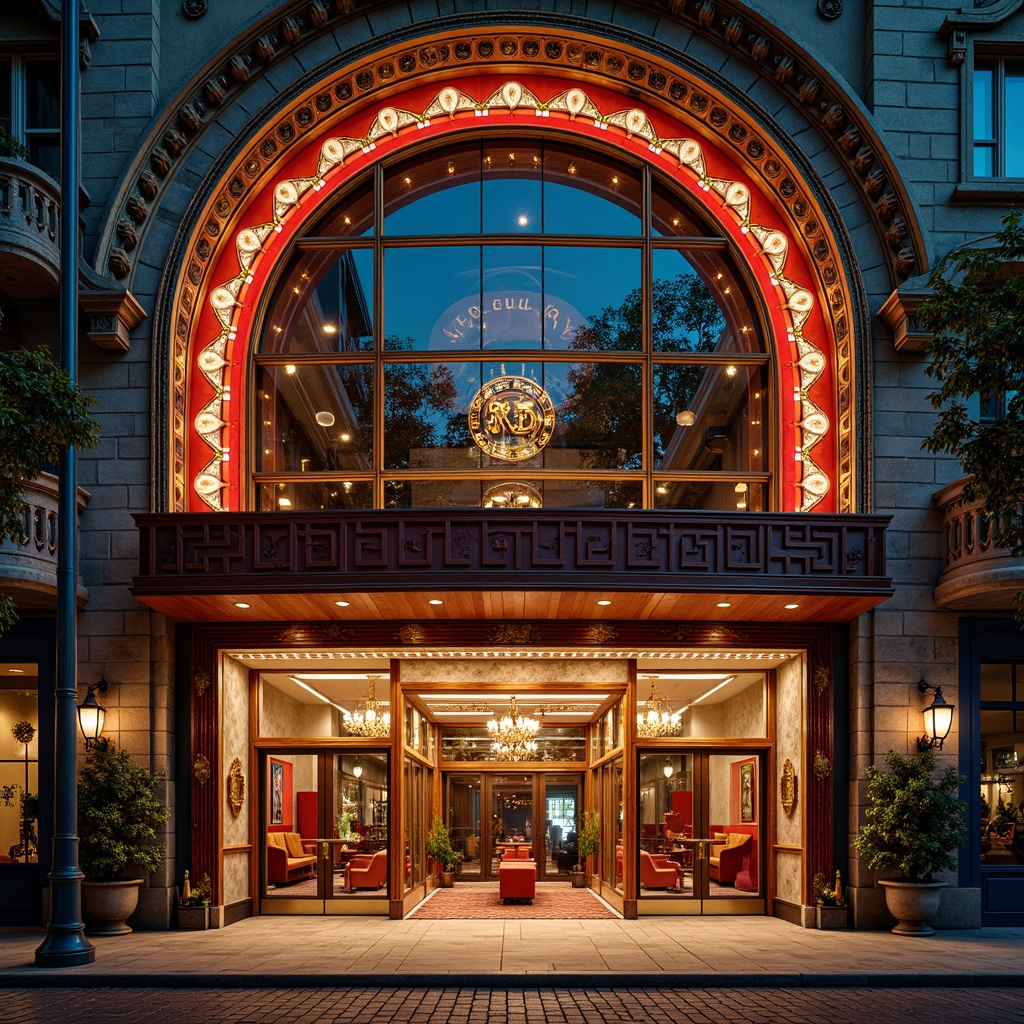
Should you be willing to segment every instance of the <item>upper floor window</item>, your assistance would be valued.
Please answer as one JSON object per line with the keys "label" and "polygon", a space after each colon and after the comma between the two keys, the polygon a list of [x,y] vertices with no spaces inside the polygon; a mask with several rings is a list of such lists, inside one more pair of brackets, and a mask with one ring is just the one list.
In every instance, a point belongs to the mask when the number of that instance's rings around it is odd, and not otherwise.
{"label": "upper floor window", "polygon": [[60,167],[60,74],[58,61],[35,57],[15,55],[0,58],[0,119],[15,142],[26,149],[28,161],[54,178],[58,178]]}
{"label": "upper floor window", "polygon": [[1019,113],[1024,107],[1024,59],[986,59],[977,60],[973,75],[973,171],[975,179],[1024,177],[1024,135],[1017,128]]}
{"label": "upper floor window", "polygon": [[770,365],[757,306],[723,236],[703,223],[672,186],[612,154],[530,136],[477,139],[379,166],[346,192],[286,260],[263,322],[255,365],[253,507],[260,509],[479,507],[761,509],[772,508],[768,423]]}

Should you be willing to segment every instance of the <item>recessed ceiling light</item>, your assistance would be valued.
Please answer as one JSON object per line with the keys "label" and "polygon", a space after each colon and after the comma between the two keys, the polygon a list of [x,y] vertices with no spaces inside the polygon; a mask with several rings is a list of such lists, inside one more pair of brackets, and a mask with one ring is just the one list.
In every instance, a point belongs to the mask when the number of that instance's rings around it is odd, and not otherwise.
{"label": "recessed ceiling light", "polygon": [[599,606],[608,606],[612,604],[612,601],[607,599],[603,599],[596,602]]}
{"label": "recessed ceiling light", "polygon": [[799,603],[789,603],[784,606],[786,610],[794,610],[799,607]]}
{"label": "recessed ceiling light", "polygon": [[342,600],[340,600],[333,602],[339,607],[350,607],[350,602]]}
{"label": "recessed ceiling light", "polygon": [[727,601],[722,601],[717,603],[716,607],[721,608],[727,608],[731,607],[731,602]]}
{"label": "recessed ceiling light", "polygon": [[431,605],[439,606],[444,604],[444,601],[440,599],[431,599],[427,602]]}
{"label": "recessed ceiling light", "polygon": [[248,609],[252,606],[248,603],[244,602],[235,602],[235,607],[241,609]]}
{"label": "recessed ceiling light", "polygon": [[12,674],[24,674],[24,669],[12,667],[7,670]]}

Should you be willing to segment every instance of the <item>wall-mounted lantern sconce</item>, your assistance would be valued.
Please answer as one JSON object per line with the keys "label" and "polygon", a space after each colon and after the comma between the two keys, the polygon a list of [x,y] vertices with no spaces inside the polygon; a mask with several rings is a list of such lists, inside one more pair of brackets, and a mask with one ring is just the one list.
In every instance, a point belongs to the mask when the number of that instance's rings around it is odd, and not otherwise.
{"label": "wall-mounted lantern sconce", "polygon": [[353,770],[353,774],[356,779],[360,779],[363,773],[363,766],[361,758],[356,758]]}
{"label": "wall-mounted lantern sconce", "polygon": [[931,686],[922,678],[918,684],[918,689],[921,694],[934,693],[932,704],[923,709],[925,735],[917,739],[917,746],[920,751],[937,748],[941,750],[945,739],[951,730],[955,705],[947,703],[942,696],[941,686]]}
{"label": "wall-mounted lantern sconce", "polygon": [[108,685],[106,680],[102,679],[94,684],[88,684],[87,694],[82,703],[77,706],[78,717],[81,731],[85,740],[86,750],[98,748],[102,749],[106,747],[109,741],[101,737],[105,718],[106,709],[99,704],[95,696],[95,691],[106,692]]}
{"label": "wall-mounted lantern sconce", "polygon": [[666,757],[662,768],[665,779],[670,779],[674,773],[674,768],[670,758]]}

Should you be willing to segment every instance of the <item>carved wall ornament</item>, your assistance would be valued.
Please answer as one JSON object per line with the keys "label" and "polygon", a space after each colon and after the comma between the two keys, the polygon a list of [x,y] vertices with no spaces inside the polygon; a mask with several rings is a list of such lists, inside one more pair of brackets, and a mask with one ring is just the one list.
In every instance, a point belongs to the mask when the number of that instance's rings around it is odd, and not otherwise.
{"label": "carved wall ornament", "polygon": [[209,672],[204,669],[199,669],[196,673],[194,679],[194,686],[197,696],[201,698],[203,696],[210,685],[212,680]]}
{"label": "carved wall ornament", "polygon": [[235,757],[230,766],[227,779],[227,797],[233,816],[238,817],[244,802],[246,791],[246,783],[240,758]]}
{"label": "carved wall ornament", "polygon": [[396,632],[395,636],[397,641],[404,644],[419,644],[424,642],[425,638],[424,631],[419,625],[407,624],[400,627]]}
{"label": "carved wall ornament", "polygon": [[209,759],[204,755],[200,753],[196,758],[193,765],[193,772],[194,776],[201,786],[205,786],[211,775],[211,768]]}
{"label": "carved wall ornament", "polygon": [[780,795],[782,807],[787,815],[791,815],[797,803],[798,797],[798,781],[795,770],[791,760],[787,758],[783,764],[780,781]]}
{"label": "carved wall ornament", "polygon": [[586,633],[588,641],[595,644],[605,643],[615,639],[618,635],[618,631],[613,627],[606,624],[595,624],[588,627]]}
{"label": "carved wall ornament", "polygon": [[815,688],[819,694],[823,692],[829,684],[830,680],[830,674],[827,666],[820,663],[814,668],[813,679]]}
{"label": "carved wall ornament", "polygon": [[817,7],[820,16],[827,20],[833,20],[839,17],[843,12],[843,0],[818,0]]}
{"label": "carved wall ornament", "polygon": [[503,624],[493,631],[489,639],[492,644],[528,644],[536,641],[537,637],[534,627],[528,624]]}
{"label": "carved wall ornament", "polygon": [[821,750],[816,750],[814,760],[814,772],[815,776],[819,781],[823,781],[828,778],[832,770],[832,766],[830,760]]}

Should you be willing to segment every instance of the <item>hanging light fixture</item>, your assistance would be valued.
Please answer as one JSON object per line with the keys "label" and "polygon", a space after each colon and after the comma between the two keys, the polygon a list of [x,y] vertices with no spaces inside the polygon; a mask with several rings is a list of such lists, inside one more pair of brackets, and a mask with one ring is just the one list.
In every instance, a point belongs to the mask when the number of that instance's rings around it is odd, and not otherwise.
{"label": "hanging light fixture", "polygon": [[657,690],[656,684],[657,676],[650,676],[651,686],[650,695],[637,715],[637,736],[644,739],[661,737],[675,734],[678,729],[681,716],[680,712],[669,712],[665,706],[665,702]]}
{"label": "hanging light fixture", "polygon": [[344,712],[345,727],[351,734],[364,737],[379,738],[390,735],[390,713],[386,711],[381,712],[379,702],[376,698],[375,691],[376,676],[368,676],[369,682],[369,689],[361,710],[353,712]]}
{"label": "hanging light fixture", "polygon": [[534,738],[539,730],[539,723],[533,719],[521,717],[517,709],[516,696],[510,698],[510,713],[501,719],[493,718],[487,722],[488,732],[493,740],[492,750],[497,760],[510,761],[532,760],[537,753],[538,745]]}

